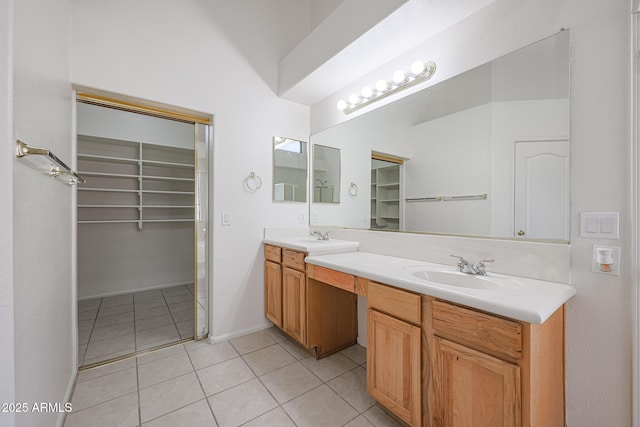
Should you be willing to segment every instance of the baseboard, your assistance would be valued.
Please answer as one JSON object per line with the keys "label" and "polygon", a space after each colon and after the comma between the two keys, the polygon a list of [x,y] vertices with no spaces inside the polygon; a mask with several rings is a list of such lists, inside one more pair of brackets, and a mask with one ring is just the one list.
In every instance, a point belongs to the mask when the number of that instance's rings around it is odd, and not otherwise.
{"label": "baseboard", "polygon": [[226,334],[215,336],[210,335],[207,339],[209,343],[214,344],[222,341],[226,341],[237,337],[267,329],[273,326],[271,322],[265,321],[263,324],[254,326],[253,327],[237,331]]}
{"label": "baseboard", "polygon": [[132,293],[144,292],[149,291],[168,288],[178,286],[189,285],[195,283],[192,281],[188,281],[190,282],[185,282],[169,284],[157,285],[149,287],[132,290],[128,290],[113,292],[104,293],[91,296],[79,297],[78,301],[90,300],[90,299],[110,297]]}
{"label": "baseboard", "polygon": [[[77,376],[77,370],[73,370],[65,394],[64,403],[70,403],[75,388]],[[66,419],[67,412],[61,412],[58,416],[57,422],[56,423],[56,427],[62,427]]]}

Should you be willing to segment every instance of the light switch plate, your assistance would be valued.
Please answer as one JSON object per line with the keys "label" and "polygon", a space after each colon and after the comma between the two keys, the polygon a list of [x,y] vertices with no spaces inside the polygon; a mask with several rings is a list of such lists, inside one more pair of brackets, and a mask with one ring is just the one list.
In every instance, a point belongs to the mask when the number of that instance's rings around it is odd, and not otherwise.
{"label": "light switch plate", "polygon": [[581,237],[586,238],[613,239],[619,239],[619,212],[583,212],[581,215]]}
{"label": "light switch plate", "polygon": [[231,215],[232,214],[226,211],[222,211],[221,216],[221,221],[223,226],[230,226],[232,221]]}

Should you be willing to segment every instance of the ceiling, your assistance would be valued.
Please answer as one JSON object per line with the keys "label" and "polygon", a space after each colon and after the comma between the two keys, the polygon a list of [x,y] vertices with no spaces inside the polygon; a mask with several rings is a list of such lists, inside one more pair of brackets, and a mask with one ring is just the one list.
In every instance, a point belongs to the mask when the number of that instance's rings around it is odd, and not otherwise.
{"label": "ceiling", "polygon": [[278,81],[278,95],[286,99],[311,106],[365,75],[372,70],[389,62],[492,2],[493,0],[357,0],[333,1],[321,7],[322,0],[311,0],[313,30],[279,62]]}

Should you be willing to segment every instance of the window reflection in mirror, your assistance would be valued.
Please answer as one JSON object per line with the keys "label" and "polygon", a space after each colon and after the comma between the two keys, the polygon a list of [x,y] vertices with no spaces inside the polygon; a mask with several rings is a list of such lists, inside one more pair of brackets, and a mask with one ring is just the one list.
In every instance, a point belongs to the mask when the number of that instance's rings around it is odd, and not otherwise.
{"label": "window reflection in mirror", "polygon": [[307,142],[300,141],[281,137],[274,137],[273,156],[273,200],[276,202],[307,202]]}
{"label": "window reflection in mirror", "polygon": [[[405,160],[402,170],[403,193],[400,197],[398,229],[402,231],[538,240],[569,241],[569,104],[569,31],[564,31],[379,108],[311,136],[311,144],[329,144],[339,149],[348,168],[348,181],[367,183],[371,178],[371,152],[391,153]],[[310,216],[314,225],[394,230],[389,220],[383,224],[374,208],[372,195],[351,200],[328,214],[318,205],[312,205]],[[372,212],[365,222],[363,212]]]}
{"label": "window reflection in mirror", "polygon": [[319,145],[313,145],[313,181],[312,185],[313,191],[313,203],[340,203],[340,150],[335,148]]}

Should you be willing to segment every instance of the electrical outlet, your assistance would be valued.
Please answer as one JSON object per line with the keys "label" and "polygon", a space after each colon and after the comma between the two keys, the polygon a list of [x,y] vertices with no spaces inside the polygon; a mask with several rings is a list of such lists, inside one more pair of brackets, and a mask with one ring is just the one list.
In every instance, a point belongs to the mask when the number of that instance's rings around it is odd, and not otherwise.
{"label": "electrical outlet", "polygon": [[[620,272],[621,247],[618,247],[599,245],[593,245],[592,272],[604,274],[609,275],[619,276]],[[598,257],[598,249],[610,249],[612,264],[611,262],[610,270],[608,271],[600,265]]]}
{"label": "electrical outlet", "polygon": [[306,218],[306,213],[304,212],[300,212],[299,215],[299,223],[301,224],[305,224],[307,223]]}

